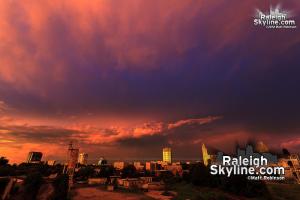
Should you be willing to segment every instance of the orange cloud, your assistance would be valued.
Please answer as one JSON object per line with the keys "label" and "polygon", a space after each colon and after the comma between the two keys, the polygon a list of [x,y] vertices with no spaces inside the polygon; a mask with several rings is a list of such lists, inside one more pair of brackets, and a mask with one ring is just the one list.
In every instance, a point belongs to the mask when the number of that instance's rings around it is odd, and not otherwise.
{"label": "orange cloud", "polygon": [[6,145],[0,141],[0,148],[1,156],[7,157],[8,158],[10,163],[15,163],[26,162],[28,152],[33,151],[39,151],[43,152],[43,160],[47,160],[48,158],[53,159],[53,158],[61,160],[65,160],[66,158],[66,154],[67,148],[63,148],[65,147],[60,145],[48,143],[49,144],[42,144],[32,143],[12,144]]}
{"label": "orange cloud", "polygon": [[106,144],[113,143],[125,138],[139,138],[145,136],[150,136],[158,134],[164,134],[168,129],[172,129],[177,128],[181,126],[186,125],[196,124],[201,125],[213,122],[215,120],[220,119],[220,117],[204,117],[206,118],[193,119],[181,120],[177,122],[171,124],[160,122],[150,122],[135,126],[136,127],[120,127],[116,126],[105,128],[100,128],[92,125],[86,124],[77,124],[64,127],[67,129],[76,131],[72,136],[73,140],[80,138],[81,142],[92,144]]}
{"label": "orange cloud", "polygon": [[168,124],[168,129],[171,129],[186,125],[197,124],[201,125],[213,122],[213,121],[223,118],[220,116],[212,116],[214,117],[209,116],[209,117],[194,119],[190,119],[180,120],[174,123],[172,123]]}

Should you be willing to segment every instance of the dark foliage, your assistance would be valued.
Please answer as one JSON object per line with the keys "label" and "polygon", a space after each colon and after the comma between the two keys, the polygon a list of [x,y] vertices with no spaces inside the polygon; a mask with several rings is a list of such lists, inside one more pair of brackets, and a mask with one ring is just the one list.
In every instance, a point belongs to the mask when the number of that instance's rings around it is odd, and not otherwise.
{"label": "dark foliage", "polygon": [[169,171],[164,171],[166,172],[162,172],[160,175],[161,180],[165,183],[165,191],[167,191],[171,189],[172,184],[176,183],[176,181],[175,177],[173,173]]}
{"label": "dark foliage", "polygon": [[60,174],[62,175],[57,176],[53,183],[54,191],[53,195],[50,198],[50,200],[66,200],[68,196],[68,175],[64,174]]}
{"label": "dark foliage", "polygon": [[124,167],[122,171],[122,178],[132,178],[137,177],[137,171],[135,167],[133,166],[135,165],[128,165]]}
{"label": "dark foliage", "polygon": [[247,176],[243,176],[233,175],[230,177],[211,175],[208,167],[207,167],[201,163],[197,163],[199,164],[192,165],[190,170],[190,174],[183,177],[186,181],[190,181],[193,185],[198,186],[213,187],[217,187],[224,190],[224,191],[232,193],[238,195],[248,197],[254,197],[263,196],[267,199],[269,198],[269,194],[266,186],[264,182],[260,181],[247,180]]}
{"label": "dark foliage", "polygon": [[260,181],[256,181],[250,180],[247,179],[247,176],[241,175],[233,175],[235,176],[227,177],[223,177],[222,179],[222,183],[221,188],[225,190],[226,191],[239,195],[249,197],[256,197],[263,196],[268,197],[268,190],[264,182]]}
{"label": "dark foliage", "polygon": [[4,157],[0,157],[0,167],[3,166],[4,166],[8,164],[9,160]]}
{"label": "dark foliage", "polygon": [[0,181],[0,198],[1,196],[4,191],[6,186],[9,181],[9,178],[1,178]]}
{"label": "dark foliage", "polygon": [[41,176],[49,176],[52,172],[52,167],[46,164],[40,163],[22,163],[16,167],[16,175],[25,175],[37,172],[41,174],[43,175]]}
{"label": "dark foliage", "polygon": [[191,183],[197,186],[207,186],[214,187],[218,186],[220,181],[218,176],[214,176],[210,174],[209,168],[202,163],[198,163],[193,165],[192,164],[190,171],[190,176],[189,181],[190,179]]}
{"label": "dark foliage", "polygon": [[189,170],[190,168],[190,164],[185,163],[181,163],[182,169],[185,170]]}
{"label": "dark foliage", "polygon": [[103,177],[108,178],[106,177],[113,176],[114,174],[114,167],[110,165],[104,165],[100,167],[100,172],[98,174],[99,177]]}
{"label": "dark foliage", "polygon": [[24,200],[32,200],[36,199],[36,196],[38,192],[40,187],[43,182],[42,174],[38,172],[33,172],[35,173],[28,174],[24,182]]}
{"label": "dark foliage", "polygon": [[2,165],[4,166],[0,166],[0,176],[11,176],[15,175],[16,171],[14,167],[9,165]]}
{"label": "dark foliage", "polygon": [[86,166],[81,168],[80,168],[78,172],[76,174],[75,172],[75,177],[78,181],[79,179],[82,180],[86,180],[90,177],[94,176],[95,172],[94,168],[91,166]]}
{"label": "dark foliage", "polygon": [[187,183],[191,182],[190,181],[190,173],[189,173],[185,171],[182,173],[182,180],[186,182]]}
{"label": "dark foliage", "polygon": [[282,151],[283,155],[286,156],[290,156],[290,152],[285,148],[283,148]]}

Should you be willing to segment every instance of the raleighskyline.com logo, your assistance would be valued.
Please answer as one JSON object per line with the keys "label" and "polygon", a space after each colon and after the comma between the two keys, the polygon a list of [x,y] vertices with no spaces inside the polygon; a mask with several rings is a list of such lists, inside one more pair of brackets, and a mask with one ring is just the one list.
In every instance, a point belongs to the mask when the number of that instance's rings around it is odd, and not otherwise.
{"label": "raleighskyline.com logo", "polygon": [[269,165],[268,160],[267,158],[262,155],[259,157],[255,157],[251,156],[247,157],[240,156],[234,157],[228,156],[224,156],[223,155],[221,164],[216,163],[210,166],[210,173],[213,175],[224,175],[228,177],[232,176],[233,175],[248,175],[248,179],[253,180],[283,180],[285,179],[284,174],[284,167],[274,166]]}
{"label": "raleighskyline.com logo", "polygon": [[253,22],[255,26],[259,26],[264,27],[268,29],[293,29],[297,28],[296,23],[297,22],[293,19],[291,19],[291,12],[287,11],[281,9],[280,5],[277,5],[274,9],[271,5],[269,12],[263,12],[258,9],[256,9],[256,13]]}

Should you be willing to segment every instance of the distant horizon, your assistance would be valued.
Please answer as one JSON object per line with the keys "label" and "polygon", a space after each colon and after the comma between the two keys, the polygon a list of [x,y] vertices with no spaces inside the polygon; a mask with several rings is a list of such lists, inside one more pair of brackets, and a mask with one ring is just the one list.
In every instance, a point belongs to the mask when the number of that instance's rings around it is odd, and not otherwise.
{"label": "distant horizon", "polygon": [[[136,159],[132,158],[134,159],[107,159],[108,163],[109,164],[113,164],[113,162],[119,162],[117,161],[130,163],[133,162],[145,162],[158,161],[162,161],[162,159],[154,159],[156,158],[150,159]],[[200,161],[203,159],[199,158],[192,158],[190,159],[173,159],[172,162],[177,162],[184,161],[182,162],[192,161],[190,162]],[[56,162],[56,164],[63,164],[67,162],[67,160],[60,160],[50,159],[48,160],[42,159],[41,162],[45,162],[53,160],[57,161]],[[88,164],[98,164],[99,159],[87,159]],[[18,164],[27,163],[25,158],[25,160],[22,163],[22,161],[18,163],[12,163],[9,161],[10,164]],[[8,157],[7,159],[9,159]]]}
{"label": "distant horizon", "polygon": [[[87,158],[88,164],[97,164],[101,157],[108,161],[109,164],[112,164],[112,162],[120,161],[123,162],[140,162],[157,161],[161,161],[163,160],[162,156],[160,157],[144,157],[146,158],[130,157],[125,158],[117,157],[110,157],[100,156],[97,158],[93,155],[92,159],[90,154],[88,154],[89,157]],[[192,161],[190,162],[198,161],[202,161],[202,151],[200,151],[199,157],[179,157],[173,154],[175,153],[172,149],[172,162],[187,161]],[[44,162],[54,160],[58,163],[62,164],[68,161],[66,160],[68,159],[45,159],[44,155],[44,153],[41,161]],[[269,149],[268,152],[274,153],[277,155],[281,155],[282,153],[282,149]],[[226,154],[233,155],[235,155],[236,151],[227,152],[219,150],[222,152]],[[13,163],[9,160],[9,163],[13,164],[17,164],[26,163],[27,157],[22,161],[18,163]],[[240,144],[240,149],[245,149],[247,144]],[[208,152],[211,154],[215,154],[216,150],[212,151],[214,152]],[[299,154],[299,152],[291,152],[289,153],[295,154]],[[209,147],[210,151],[213,147]],[[87,153],[85,152],[81,152],[80,150],[80,153]],[[254,152],[258,152],[256,151],[254,150]],[[6,158],[9,159],[7,156]]]}

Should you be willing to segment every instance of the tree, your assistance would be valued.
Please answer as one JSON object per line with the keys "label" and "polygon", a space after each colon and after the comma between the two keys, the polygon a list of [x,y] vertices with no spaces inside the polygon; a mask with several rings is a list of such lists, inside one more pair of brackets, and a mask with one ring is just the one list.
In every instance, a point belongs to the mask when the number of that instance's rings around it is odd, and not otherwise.
{"label": "tree", "polygon": [[269,197],[269,193],[265,183],[262,181],[256,181],[248,180],[247,176],[243,175],[232,175],[234,176],[227,177],[223,177],[222,182],[222,188],[226,191],[239,195],[249,197],[260,197],[262,196],[268,199]]}
{"label": "tree", "polygon": [[0,157],[0,167],[3,166],[4,166],[8,164],[9,160],[4,157]]}
{"label": "tree", "polygon": [[190,172],[190,180],[192,183],[193,184],[197,186],[210,186],[210,184],[212,176],[210,175],[208,167],[207,167],[202,163],[198,163],[194,165],[192,165]]}
{"label": "tree", "polygon": [[54,192],[50,199],[53,200],[66,200],[68,195],[68,182],[69,178],[68,175],[64,174],[60,174],[62,175],[57,176],[53,183],[54,191]]}
{"label": "tree", "polygon": [[164,182],[165,186],[165,192],[171,189],[172,184],[174,184],[176,182],[174,174],[170,171],[165,171],[161,173],[160,176],[161,180]]}
{"label": "tree", "polygon": [[25,194],[24,197],[25,200],[33,200],[35,199],[41,185],[42,185],[43,181],[43,179],[41,173],[37,172],[35,172],[30,174],[29,174],[24,181],[24,190]]}
{"label": "tree", "polygon": [[188,183],[190,182],[190,173],[185,171],[183,171],[182,178],[182,180]]}
{"label": "tree", "polygon": [[16,171],[15,168],[9,165],[4,165],[6,166],[0,166],[0,176],[10,176],[15,175]]}
{"label": "tree", "polygon": [[125,178],[132,178],[137,176],[137,174],[136,169],[134,165],[128,165],[124,167],[122,171],[122,177]]}
{"label": "tree", "polygon": [[285,148],[283,148],[282,151],[284,156],[290,156],[290,152]]}
{"label": "tree", "polygon": [[9,178],[1,178],[0,181],[0,194],[2,194],[5,189],[6,186],[9,181]]}
{"label": "tree", "polygon": [[85,166],[87,167],[83,167],[79,169],[79,170],[75,175],[75,176],[85,180],[94,175],[95,173],[94,168],[90,166]]}
{"label": "tree", "polygon": [[113,175],[114,174],[114,170],[113,166],[109,165],[104,165],[100,167],[100,171],[98,175],[99,177],[103,177],[107,178]]}

